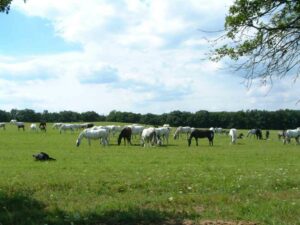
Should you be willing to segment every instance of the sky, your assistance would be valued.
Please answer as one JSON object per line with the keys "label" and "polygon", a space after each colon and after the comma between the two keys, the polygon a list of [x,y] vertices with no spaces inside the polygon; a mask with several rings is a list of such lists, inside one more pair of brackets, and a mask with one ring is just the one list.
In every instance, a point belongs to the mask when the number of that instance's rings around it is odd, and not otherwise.
{"label": "sky", "polygon": [[94,111],[100,114],[107,114],[113,110],[140,113],[150,113],[161,114],[176,110],[194,112],[201,110],[221,111],[298,109],[300,81],[293,82],[292,78],[274,80],[273,84],[264,86],[255,80],[250,88],[245,86],[245,81],[238,72],[234,73],[230,70],[230,64],[223,62],[211,62],[206,58],[211,46],[208,41],[218,37],[220,33],[206,33],[201,30],[223,30],[224,19],[233,0],[102,0],[66,0],[62,1],[46,0],[29,0],[24,4],[24,0],[13,0],[9,14],[0,13],[0,109],[8,111],[12,109],[32,109],[38,112],[45,110],[56,112],[67,110],[79,112]]}

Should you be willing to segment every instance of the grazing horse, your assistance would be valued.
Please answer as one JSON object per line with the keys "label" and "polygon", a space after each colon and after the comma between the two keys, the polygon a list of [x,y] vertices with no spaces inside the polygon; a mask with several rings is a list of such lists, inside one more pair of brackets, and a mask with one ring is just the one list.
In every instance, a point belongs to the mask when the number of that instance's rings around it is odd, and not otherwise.
{"label": "grazing horse", "polygon": [[167,144],[168,144],[169,135],[170,131],[170,128],[168,127],[158,127],[160,128],[155,128],[156,133],[160,140],[163,139],[161,140],[166,140]]}
{"label": "grazing horse", "polygon": [[270,135],[270,131],[268,130],[266,130],[266,140],[268,140]]}
{"label": "grazing horse", "polygon": [[231,138],[231,143],[234,144],[236,143],[237,139],[237,130],[234,128],[232,128],[231,130],[230,128],[229,135]]}
{"label": "grazing horse", "polygon": [[134,124],[132,125],[127,126],[130,127],[132,130],[132,136],[135,135],[133,136],[137,135],[140,135],[140,137],[142,133],[145,128],[144,126]]}
{"label": "grazing horse", "polygon": [[252,137],[250,136],[255,135],[257,139],[260,139],[261,141],[262,137],[262,133],[261,129],[252,129],[248,131],[247,136],[247,137],[249,136]]}
{"label": "grazing horse", "polygon": [[145,147],[148,146],[152,146],[156,144],[157,142],[157,136],[155,130],[155,128],[151,127],[149,128],[147,128],[142,131],[141,140],[141,145]]}
{"label": "grazing horse", "polygon": [[74,131],[76,127],[76,125],[74,124],[62,124],[59,129],[61,135],[62,131],[66,132],[66,130],[70,130],[71,132],[75,132]]}
{"label": "grazing horse", "polygon": [[174,139],[180,138],[179,137],[180,133],[186,133],[188,139],[188,135],[195,129],[188,126],[185,127],[179,126],[176,130],[174,134]]}
{"label": "grazing horse", "polygon": [[105,129],[91,129],[87,128],[89,129],[85,129],[80,133],[76,142],[76,144],[77,148],[80,144],[83,137],[84,138],[88,139],[89,147],[91,144],[91,139],[96,140],[100,139],[100,145],[101,143],[105,146],[108,145],[108,138],[109,132]]}
{"label": "grazing horse", "polygon": [[54,123],[52,127],[52,129],[58,129],[64,124],[62,123]]}
{"label": "grazing horse", "polygon": [[299,143],[300,145],[299,141],[300,133],[300,128],[296,128],[298,129],[291,130],[287,130],[285,134],[285,137],[283,143],[285,144],[286,142],[290,143],[291,138],[295,138],[295,139],[298,145]]}
{"label": "grazing horse", "polygon": [[34,123],[33,123],[30,125],[30,129],[33,131],[37,131],[37,125]]}
{"label": "grazing horse", "polygon": [[42,130],[46,132],[46,122],[40,122],[39,126],[40,130]]}
{"label": "grazing horse", "polygon": [[17,122],[17,120],[12,120],[9,122],[17,126],[19,131],[20,128],[24,129],[22,130],[25,131],[25,127],[24,122]]}
{"label": "grazing horse", "polygon": [[209,142],[209,145],[213,146],[214,132],[210,130],[201,130],[195,129],[195,130],[191,132],[190,137],[188,139],[188,146],[192,145],[191,144],[192,137],[193,138],[195,138],[196,142],[196,146],[198,146],[198,138],[208,138]]}
{"label": "grazing horse", "polygon": [[3,128],[4,131],[6,128],[5,126],[7,125],[3,122],[0,123],[0,128]]}
{"label": "grazing horse", "polygon": [[286,130],[281,130],[283,131],[278,131],[278,140],[282,139],[281,138],[285,139],[286,134]]}
{"label": "grazing horse", "polygon": [[126,127],[124,128],[123,128],[119,135],[118,140],[118,145],[122,144],[121,143],[122,137],[124,140],[124,145],[126,145],[126,139],[127,141],[130,145],[132,145],[131,141],[132,129],[130,127]]}

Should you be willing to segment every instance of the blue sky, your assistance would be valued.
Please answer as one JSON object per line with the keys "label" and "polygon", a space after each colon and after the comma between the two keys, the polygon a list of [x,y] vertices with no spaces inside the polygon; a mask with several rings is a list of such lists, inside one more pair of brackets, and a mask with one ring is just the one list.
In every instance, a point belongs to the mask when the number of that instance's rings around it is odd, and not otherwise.
{"label": "blue sky", "polygon": [[209,46],[207,39],[216,38],[198,30],[219,30],[223,28],[224,18],[232,0],[213,0],[209,1],[199,0],[118,0],[114,1],[94,0],[86,0],[84,4],[79,0],[50,1],[52,0],[30,0],[25,3],[21,0],[14,0],[9,14],[0,14],[0,23],[2,35],[0,37],[0,109],[4,110],[28,108],[38,111],[47,110],[51,111],[72,110],[79,112],[92,110],[102,114],[108,114],[111,110],[130,111],[140,113],[164,113],[176,110],[195,112],[199,110],[220,111],[233,111],[253,109],[274,110],[289,108],[297,109],[299,82],[294,83],[291,78],[274,81],[273,85],[262,86],[255,80],[250,88],[243,85],[244,81],[238,73],[232,73],[224,62],[215,63],[206,59]]}

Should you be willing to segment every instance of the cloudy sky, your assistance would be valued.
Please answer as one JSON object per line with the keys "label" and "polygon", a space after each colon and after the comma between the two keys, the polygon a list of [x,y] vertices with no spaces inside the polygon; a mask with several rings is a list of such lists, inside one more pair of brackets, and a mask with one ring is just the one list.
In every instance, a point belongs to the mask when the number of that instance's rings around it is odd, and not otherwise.
{"label": "cloudy sky", "polygon": [[238,73],[232,73],[224,63],[213,63],[205,58],[210,46],[206,40],[214,37],[198,30],[219,30],[223,28],[224,18],[232,0],[113,0],[66,0],[62,1],[46,0],[28,0],[26,4],[21,0],[14,0],[9,15],[0,13],[0,109],[9,111],[13,108],[22,109],[27,108],[39,111],[47,110],[51,112],[70,110],[81,112],[93,110],[100,114],[108,114],[111,110],[128,111],[139,113],[154,113],[159,114],[177,110],[194,112],[199,110],[220,111],[233,111],[253,109],[275,110],[288,108],[299,109],[299,81],[295,83],[290,79],[275,81],[272,87],[254,84],[250,89],[245,87],[243,80]]}

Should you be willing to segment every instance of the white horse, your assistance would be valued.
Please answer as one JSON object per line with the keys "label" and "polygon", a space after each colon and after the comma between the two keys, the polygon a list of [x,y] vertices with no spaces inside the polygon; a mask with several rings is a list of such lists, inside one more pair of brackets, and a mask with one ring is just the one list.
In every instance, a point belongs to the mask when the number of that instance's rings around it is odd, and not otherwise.
{"label": "white horse", "polygon": [[145,147],[148,146],[152,146],[156,144],[157,142],[157,136],[155,130],[155,128],[151,127],[149,128],[147,128],[143,129],[141,136],[141,145]]}
{"label": "white horse", "polygon": [[120,132],[122,129],[122,127],[118,125],[106,125],[108,126],[104,126],[109,129],[109,131],[112,135],[114,137],[116,133]]}
{"label": "white horse", "polygon": [[0,124],[0,128],[3,128],[4,131],[6,128],[6,123],[2,122]]}
{"label": "white horse", "polygon": [[196,129],[194,128],[192,128],[188,126],[185,127],[179,126],[176,130],[174,134],[174,139],[180,138],[179,137],[180,133],[186,133],[188,139],[188,135],[194,130]]}
{"label": "white horse", "polygon": [[129,125],[128,128],[129,126],[132,130],[132,136],[135,135],[133,136],[139,135],[140,137],[142,133],[145,128],[144,126],[140,125],[132,124],[134,125]]}
{"label": "white horse", "polygon": [[229,135],[231,138],[231,143],[234,144],[236,143],[237,139],[237,130],[234,128],[232,128],[231,130],[230,128]]}
{"label": "white horse", "polygon": [[252,137],[254,135],[256,135],[256,129],[252,129],[248,131],[247,136],[248,138],[249,136]]}
{"label": "white horse", "polygon": [[223,129],[219,127],[220,128],[215,128],[214,131],[216,134],[222,134]]}
{"label": "white horse", "polygon": [[64,124],[62,123],[54,123],[52,127],[52,129],[58,129]]}
{"label": "white horse", "polygon": [[288,130],[285,132],[285,136],[283,141],[284,145],[286,142],[290,143],[291,138],[295,138],[295,139],[298,145],[299,143],[300,145],[299,141],[300,133],[300,128],[299,128],[292,130]]}
{"label": "white horse", "polygon": [[61,135],[62,131],[67,132],[65,131],[69,130],[73,133],[75,129],[75,128],[74,124],[62,124],[59,129]]}
{"label": "white horse", "polygon": [[25,129],[25,125],[24,122],[17,122],[17,120],[14,120],[14,119],[10,121],[10,123],[16,125],[18,127],[18,131],[21,127],[22,128],[24,132]]}
{"label": "white horse", "polygon": [[158,138],[159,136],[159,139],[166,140],[166,141],[168,145],[168,141],[170,132],[170,128],[168,127],[158,127],[160,128],[155,128],[155,131]]}
{"label": "white horse", "polygon": [[33,123],[30,125],[30,129],[33,131],[37,131],[37,125],[34,123]]}
{"label": "white horse", "polygon": [[77,148],[80,144],[83,137],[84,138],[88,139],[89,146],[90,144],[91,146],[91,140],[100,140],[100,145],[101,143],[105,146],[109,145],[108,144],[108,138],[109,132],[105,129],[84,129],[79,135],[77,140],[76,142]]}

